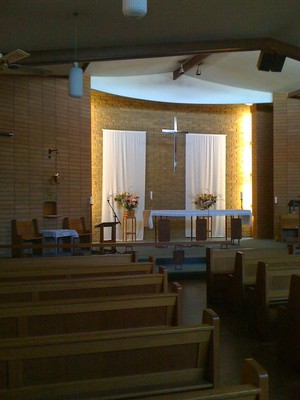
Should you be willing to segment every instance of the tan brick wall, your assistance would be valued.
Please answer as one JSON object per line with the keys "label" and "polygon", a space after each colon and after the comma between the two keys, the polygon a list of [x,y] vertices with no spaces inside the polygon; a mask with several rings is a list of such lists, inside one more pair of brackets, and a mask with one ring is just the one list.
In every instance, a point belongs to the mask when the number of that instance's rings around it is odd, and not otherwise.
{"label": "tan brick wall", "polygon": [[[67,79],[14,76],[0,76],[0,131],[15,131],[14,137],[0,137],[0,166],[1,170],[0,181],[0,244],[6,244],[11,242],[11,220],[37,218],[40,229],[53,229],[62,227],[62,219],[66,216],[85,216],[89,222],[89,198],[91,191],[91,167],[90,98],[89,79],[85,79],[84,90],[84,96],[80,99],[73,99],[68,96],[67,89]],[[53,200],[57,202],[57,208],[58,218],[43,218],[43,206],[45,200]],[[57,169],[64,181],[57,185],[53,184],[51,177],[56,172],[54,152],[51,159],[48,158],[48,148],[57,148],[59,152],[57,159]],[[8,254],[3,249],[0,254]]]}
{"label": "tan brick wall", "polygon": [[279,93],[274,96],[274,159],[273,163],[274,167],[274,194],[278,199],[278,203],[274,208],[274,236],[280,238],[280,228],[279,223],[281,214],[288,214],[288,201],[294,199],[299,200],[300,192],[300,177],[299,179],[300,163],[299,151],[300,149],[300,101],[297,99],[288,99],[286,93]]}
{"label": "tan brick wall", "polygon": [[[242,176],[241,170],[242,118],[245,112],[249,112],[249,107],[242,105],[181,105],[143,101],[92,91],[91,96],[92,138],[92,165],[93,197],[94,201],[93,210],[93,225],[102,222],[101,216],[102,139],[102,129],[141,130],[147,131],[146,176],[146,194],[153,190],[153,209],[185,209],[185,139],[184,135],[178,135],[178,149],[177,170],[175,175],[173,169],[173,137],[161,133],[161,128],[172,128],[174,115],[178,119],[178,128],[197,133],[216,134],[227,134],[226,157],[226,208],[240,208],[240,199],[239,195]],[[184,238],[184,228],[182,220],[171,220],[172,238]],[[150,208],[150,198],[146,196],[145,209]],[[152,238],[153,233],[145,230],[145,238]],[[249,228],[245,227],[244,236],[249,235]],[[98,233],[95,229],[94,238],[98,238]]]}

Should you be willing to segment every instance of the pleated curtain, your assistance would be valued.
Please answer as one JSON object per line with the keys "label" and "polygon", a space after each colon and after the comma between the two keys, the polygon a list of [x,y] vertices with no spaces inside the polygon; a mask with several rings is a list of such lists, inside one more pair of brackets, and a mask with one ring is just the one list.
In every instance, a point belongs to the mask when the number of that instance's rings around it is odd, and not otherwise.
{"label": "pleated curtain", "polygon": [[[143,240],[143,213],[145,201],[145,175],[146,153],[146,131],[134,131],[112,130],[103,129],[103,165],[102,188],[102,222],[114,222],[113,212],[109,205],[112,205],[122,224],[122,215],[123,209],[118,208],[117,204],[114,200],[115,195],[124,191],[137,192],[140,196],[139,205],[135,212],[136,220],[136,240]],[[122,225],[117,224],[117,240],[122,240]],[[105,233],[105,240],[110,237],[109,232]]]}

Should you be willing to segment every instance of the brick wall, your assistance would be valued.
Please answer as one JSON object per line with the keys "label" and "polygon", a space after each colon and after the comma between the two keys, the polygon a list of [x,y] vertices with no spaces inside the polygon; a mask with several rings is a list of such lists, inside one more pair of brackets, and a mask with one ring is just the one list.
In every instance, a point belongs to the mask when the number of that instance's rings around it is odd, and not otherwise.
{"label": "brick wall", "polygon": [[[102,129],[141,130],[147,131],[146,176],[146,194],[153,190],[153,209],[185,209],[185,135],[178,135],[177,171],[175,175],[173,169],[173,138],[169,135],[162,135],[161,128],[173,128],[173,117],[177,116],[178,128],[196,133],[227,134],[226,157],[226,208],[240,208],[240,190],[242,177],[241,166],[242,128],[242,116],[249,111],[249,106],[239,105],[181,105],[143,101],[92,91],[91,96],[92,142],[92,151],[93,213],[93,225],[102,222],[101,216],[102,139]],[[171,219],[172,238],[182,238],[184,234],[184,223],[182,219],[178,221]],[[145,238],[153,238],[153,232],[145,230]],[[146,196],[145,208],[150,209],[150,198]],[[248,236],[250,232],[249,227],[245,227],[244,235]],[[99,233],[95,229],[94,238],[96,239]]]}
{"label": "brick wall", "polygon": [[[40,229],[53,229],[62,227],[62,219],[66,216],[76,217],[85,216],[89,222],[89,199],[91,191],[91,164],[90,99],[89,79],[85,80],[84,89],[84,96],[80,99],[73,99],[68,96],[67,89],[67,80],[60,78],[47,78],[20,76],[0,76],[0,131],[14,131],[15,135],[11,137],[0,137],[0,166],[1,170],[0,181],[0,244],[8,244],[11,240],[11,219],[18,219],[23,220],[37,217]],[[45,201],[56,202],[58,218],[44,218],[44,205]],[[54,184],[51,178],[57,171],[61,174],[62,182],[58,184]],[[57,164],[55,166],[55,152],[49,160],[48,153],[49,148],[58,149]],[[1,255],[8,254],[6,250],[1,250]]]}
{"label": "brick wall", "polygon": [[288,99],[286,93],[279,93],[274,96],[274,158],[273,162],[274,168],[274,196],[277,196],[278,204],[274,206],[274,237],[280,238],[280,214],[288,214],[288,202],[291,200],[299,200],[300,192],[300,180],[299,176],[300,166],[300,159],[299,155],[300,143],[300,103],[299,99]]}

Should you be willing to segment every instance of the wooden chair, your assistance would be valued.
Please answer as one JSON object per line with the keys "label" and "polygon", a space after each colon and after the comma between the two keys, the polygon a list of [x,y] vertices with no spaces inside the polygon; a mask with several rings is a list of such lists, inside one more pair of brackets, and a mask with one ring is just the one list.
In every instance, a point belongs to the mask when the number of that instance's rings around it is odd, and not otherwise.
{"label": "wooden chair", "polygon": [[[37,219],[33,219],[28,221],[22,221],[12,220],[11,225],[11,238],[12,245],[20,245],[28,243],[39,244],[43,244],[43,236],[39,233]],[[12,257],[25,257],[24,249],[15,247],[17,248],[12,248]],[[43,252],[42,247],[39,249],[33,249],[33,254],[42,255]]]}
{"label": "wooden chair", "polygon": [[86,228],[85,219],[84,217],[77,218],[73,218],[65,217],[63,221],[63,229],[71,229],[76,230],[79,236],[79,239],[80,243],[90,243],[91,241],[91,232]]}

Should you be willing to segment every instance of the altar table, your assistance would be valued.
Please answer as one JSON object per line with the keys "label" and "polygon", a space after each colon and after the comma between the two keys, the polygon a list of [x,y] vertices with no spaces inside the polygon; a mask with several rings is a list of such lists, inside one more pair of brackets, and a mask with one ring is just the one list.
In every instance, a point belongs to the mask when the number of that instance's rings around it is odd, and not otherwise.
{"label": "altar table", "polygon": [[[55,244],[59,244],[59,239],[65,237],[70,237],[73,244],[74,240],[74,238],[79,238],[79,235],[76,230],[68,229],[53,229],[51,230],[42,230],[41,233],[44,239],[45,238],[54,238],[55,242]],[[56,246],[56,256],[58,253],[58,249]],[[73,251],[72,247],[71,249],[71,253]]]}
{"label": "altar table", "polygon": [[[244,224],[250,225],[251,223],[252,214],[251,210],[246,210],[220,209],[217,210],[213,209],[208,210],[152,210],[150,211],[148,223],[151,230],[154,226],[156,232],[156,217],[191,217],[191,241],[193,238],[193,230],[192,217],[209,217],[224,216],[227,222],[227,217],[241,217],[243,225]],[[225,222],[226,239],[227,241],[227,224]],[[155,227],[153,221],[153,217],[155,217]]]}

